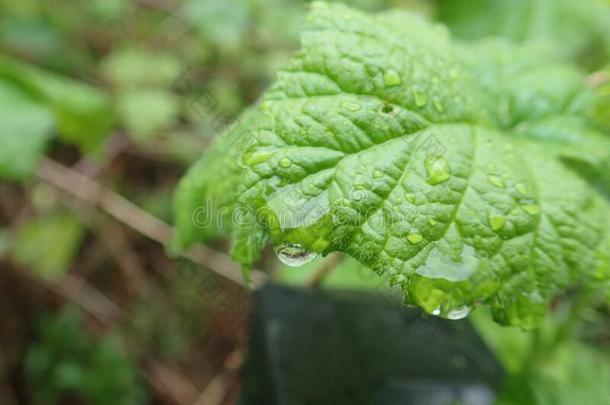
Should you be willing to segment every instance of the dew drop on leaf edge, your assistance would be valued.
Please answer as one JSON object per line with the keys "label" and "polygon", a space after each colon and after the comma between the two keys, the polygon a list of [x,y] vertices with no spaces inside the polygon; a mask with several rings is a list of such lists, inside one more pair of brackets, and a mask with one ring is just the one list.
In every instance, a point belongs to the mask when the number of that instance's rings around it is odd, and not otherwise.
{"label": "dew drop on leaf edge", "polygon": [[446,318],[452,320],[457,320],[462,319],[468,316],[471,311],[471,308],[465,305],[464,306],[458,307],[448,311],[446,315]]}
{"label": "dew drop on leaf edge", "polygon": [[286,265],[292,267],[299,267],[311,262],[317,258],[318,254],[314,252],[309,251],[303,248],[298,244],[286,243],[282,243],[274,248],[276,254],[279,260]]}

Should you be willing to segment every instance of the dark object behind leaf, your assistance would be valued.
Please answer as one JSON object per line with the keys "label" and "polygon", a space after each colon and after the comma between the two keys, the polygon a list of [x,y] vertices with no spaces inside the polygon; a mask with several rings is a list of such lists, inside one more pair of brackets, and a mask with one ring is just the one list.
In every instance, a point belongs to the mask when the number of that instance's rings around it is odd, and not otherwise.
{"label": "dark object behind leaf", "polygon": [[434,404],[465,403],[474,405],[491,403],[503,377],[503,371],[486,346],[467,321],[449,321],[434,317],[424,317],[420,311],[403,307],[378,295],[364,296],[360,294],[317,293],[271,286],[267,286],[256,293],[256,305],[249,358],[244,370],[242,405],[259,404],[279,405],[316,404]]}

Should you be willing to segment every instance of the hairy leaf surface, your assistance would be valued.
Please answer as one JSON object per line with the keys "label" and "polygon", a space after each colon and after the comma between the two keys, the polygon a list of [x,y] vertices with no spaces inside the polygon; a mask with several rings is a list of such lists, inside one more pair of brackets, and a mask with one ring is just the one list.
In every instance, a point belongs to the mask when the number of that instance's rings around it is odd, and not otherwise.
{"label": "hairy leaf surface", "polygon": [[[483,44],[453,46],[447,30],[408,13],[388,13],[370,16],[344,6],[315,3],[299,51],[255,109],[217,142],[214,148],[185,177],[176,198],[177,245],[183,247],[228,231],[232,234],[234,259],[248,267],[267,243],[292,243],[323,254],[338,250],[349,254],[403,290],[406,302],[421,306],[426,312],[457,319],[482,302],[490,305],[497,321],[526,327],[535,327],[552,297],[565,288],[608,278],[610,207],[601,190],[609,183],[596,177],[608,166],[610,149],[607,137],[590,124],[585,113],[588,100],[583,76],[576,68],[538,58],[525,66],[514,66],[509,59],[498,63],[508,53],[530,51],[512,48],[494,56],[495,47]],[[224,220],[220,226],[196,219],[195,212]]]}

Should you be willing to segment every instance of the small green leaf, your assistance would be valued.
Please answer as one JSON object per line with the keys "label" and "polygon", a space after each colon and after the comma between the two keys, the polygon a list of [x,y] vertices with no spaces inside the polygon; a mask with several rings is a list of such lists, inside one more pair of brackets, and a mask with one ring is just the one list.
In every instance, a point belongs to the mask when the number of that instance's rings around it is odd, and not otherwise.
{"label": "small green leaf", "polygon": [[55,121],[51,111],[12,84],[4,81],[0,77],[0,177],[12,180],[21,180],[32,174],[44,152],[47,143],[51,136]]}
{"label": "small green leaf", "polygon": [[0,55],[0,78],[12,82],[26,92],[33,98],[54,112],[60,138],[66,142],[77,145],[86,152],[95,151],[110,132],[113,122],[113,113],[110,99],[107,94],[95,87],[45,71],[36,67],[5,56]]}
{"label": "small green leaf", "polygon": [[26,223],[20,227],[13,245],[13,254],[17,262],[28,267],[34,272],[47,279],[54,280],[60,277],[69,270],[73,258],[77,251],[84,233],[84,228],[76,217],[66,214],[57,214],[57,215],[42,217]]}
{"label": "small green leaf", "polygon": [[502,0],[440,0],[438,7],[439,17],[458,37],[472,39],[494,36],[502,36],[518,42],[534,42],[551,44],[563,55],[581,62],[583,53],[588,55],[587,60],[599,63],[609,56],[610,48],[610,5],[601,0],[514,0],[509,2]]}
{"label": "small green leaf", "polygon": [[101,63],[102,73],[106,79],[118,87],[149,86],[169,85],[179,76],[182,66],[179,60],[171,54],[157,51],[154,52],[139,48],[126,48],[114,51]]}
{"label": "small green leaf", "polygon": [[235,0],[228,0],[223,2],[219,2],[211,0],[199,0],[201,1],[189,2],[180,11],[180,18],[185,19],[186,23],[195,28],[203,34],[204,38],[221,49],[234,49],[239,45],[248,27],[250,10],[250,2]]}
{"label": "small green leaf", "polygon": [[169,128],[177,119],[180,111],[178,99],[172,94],[164,90],[146,89],[134,89],[128,90],[118,96],[117,104],[118,113],[123,123],[131,136],[138,142],[145,142],[162,131]]}

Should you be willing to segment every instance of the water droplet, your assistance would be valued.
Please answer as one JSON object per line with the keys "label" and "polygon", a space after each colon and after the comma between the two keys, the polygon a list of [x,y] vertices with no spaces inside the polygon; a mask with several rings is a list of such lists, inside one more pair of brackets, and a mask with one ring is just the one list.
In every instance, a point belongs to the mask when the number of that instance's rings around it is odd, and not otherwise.
{"label": "water droplet", "polygon": [[409,203],[414,204],[416,202],[416,198],[414,194],[410,193],[408,193],[407,195],[406,193],[406,198]]}
{"label": "water droplet", "polygon": [[434,102],[434,106],[437,111],[439,112],[443,112],[444,110],[443,104],[438,100],[435,100]]}
{"label": "water droplet", "polygon": [[439,156],[428,156],[425,161],[425,167],[427,171],[428,175],[427,182],[432,185],[440,184],[448,180],[451,176],[449,165],[447,161],[443,157]]}
{"label": "water droplet", "polygon": [[384,173],[380,170],[374,170],[373,174],[373,178],[379,178],[383,177]]}
{"label": "water droplet", "polygon": [[341,106],[353,112],[359,111],[361,107],[360,104],[352,102],[347,101],[343,101],[342,103],[341,101]]}
{"label": "water droplet", "polygon": [[465,305],[464,306],[458,307],[451,310],[447,312],[446,317],[448,319],[453,320],[457,320],[462,319],[468,316],[471,311],[471,308]]}
{"label": "water droplet", "polygon": [[457,255],[453,252],[443,251],[438,245],[431,250],[426,260],[425,264],[416,269],[414,273],[430,279],[443,279],[454,282],[469,280],[475,273],[486,270],[486,262],[478,257],[473,247],[465,244],[461,254]]}
{"label": "water droplet", "polygon": [[428,222],[431,226],[435,226],[439,223],[434,219],[432,218],[428,218]]}
{"label": "water droplet", "polygon": [[498,231],[502,229],[505,226],[507,219],[504,215],[499,215],[492,213],[490,213],[488,217],[489,223],[491,227],[494,231]]}
{"label": "water droplet", "polygon": [[526,195],[528,192],[528,187],[524,184],[522,183],[518,183],[515,187],[517,191],[521,194]]}
{"label": "water droplet", "polygon": [[292,161],[290,159],[286,158],[282,158],[279,163],[280,167],[285,168],[287,168],[291,166],[292,165]]}
{"label": "water droplet", "polygon": [[266,102],[261,103],[261,109],[262,111],[267,112],[269,111],[271,107],[271,103],[268,101],[264,101]]}
{"label": "water droplet", "polygon": [[533,216],[535,216],[539,214],[540,212],[540,206],[536,204],[525,204],[527,205],[522,205],[521,208],[529,214]]}
{"label": "water droplet", "polygon": [[407,236],[408,241],[412,244],[418,244],[423,241],[423,236],[420,234],[411,234]]}
{"label": "water droplet", "polygon": [[390,87],[399,85],[401,82],[401,78],[397,71],[393,69],[388,69],[384,74],[384,82],[385,86]]}
{"label": "water droplet", "polygon": [[496,175],[491,175],[491,173],[488,177],[489,182],[496,187],[501,188],[505,188],[505,184],[504,180],[500,177]]}
{"label": "water droplet", "polygon": [[428,95],[424,92],[418,89],[414,88],[413,88],[412,92],[414,97],[415,103],[417,107],[422,107],[426,105],[428,101]]}
{"label": "water droplet", "polygon": [[240,162],[242,166],[249,167],[257,165],[263,163],[267,162],[272,156],[272,152],[263,149],[261,150],[255,150],[251,152],[247,152],[241,156]]}
{"label": "water droplet", "polygon": [[438,307],[434,309],[431,313],[432,315],[436,316],[440,316],[441,312],[440,307]]}
{"label": "water droplet", "polygon": [[302,248],[299,244],[284,243],[274,248],[277,256],[281,262],[291,267],[298,267],[308,263],[316,259],[318,255],[314,252],[309,251]]}

